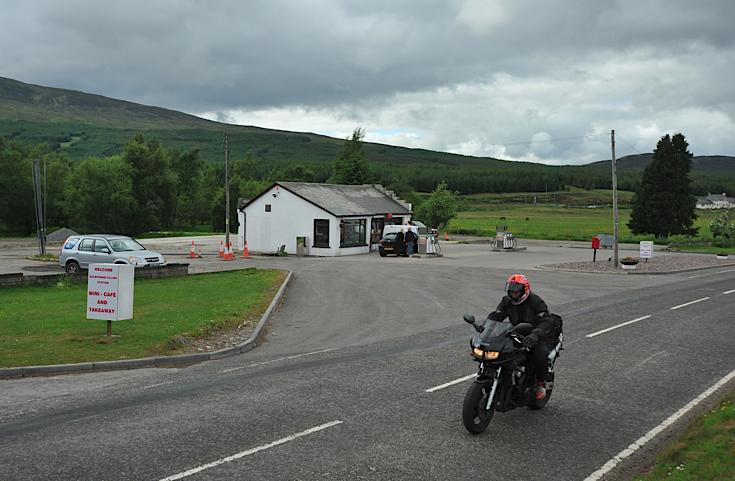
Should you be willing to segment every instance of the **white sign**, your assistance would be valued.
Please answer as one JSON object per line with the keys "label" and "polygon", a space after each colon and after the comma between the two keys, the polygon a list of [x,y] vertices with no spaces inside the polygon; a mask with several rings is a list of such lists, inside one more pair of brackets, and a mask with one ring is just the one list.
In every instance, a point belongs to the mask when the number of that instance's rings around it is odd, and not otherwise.
{"label": "white sign", "polygon": [[132,319],[133,315],[134,269],[133,265],[115,264],[90,264],[88,274],[87,319],[95,319],[115,321],[119,320]]}
{"label": "white sign", "polygon": [[653,257],[653,241],[640,241],[639,247],[640,251],[640,258],[645,259],[649,259]]}

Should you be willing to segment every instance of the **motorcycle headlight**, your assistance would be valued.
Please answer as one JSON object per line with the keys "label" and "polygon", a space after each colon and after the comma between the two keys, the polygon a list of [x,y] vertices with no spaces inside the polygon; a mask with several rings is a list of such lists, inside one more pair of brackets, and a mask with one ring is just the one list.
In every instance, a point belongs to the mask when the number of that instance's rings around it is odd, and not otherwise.
{"label": "motorcycle headlight", "polygon": [[472,355],[476,358],[484,360],[493,360],[498,358],[500,353],[496,351],[484,351],[479,348],[473,348]]}

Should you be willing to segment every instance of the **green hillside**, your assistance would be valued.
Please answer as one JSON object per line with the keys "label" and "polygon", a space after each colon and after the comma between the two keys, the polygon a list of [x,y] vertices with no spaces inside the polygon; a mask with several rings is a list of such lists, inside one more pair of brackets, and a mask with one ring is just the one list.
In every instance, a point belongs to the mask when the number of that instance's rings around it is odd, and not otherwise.
{"label": "green hillside", "polygon": [[[165,149],[185,152],[196,148],[202,160],[220,164],[223,160],[222,135],[226,132],[230,139],[231,159],[242,159],[250,154],[257,165],[257,180],[289,180],[285,174],[288,167],[297,164],[312,171],[314,181],[324,181],[329,177],[332,164],[344,141],[321,135],[218,123],[168,109],[153,107],[76,91],[38,86],[0,77],[0,137],[31,145],[47,144],[54,151],[76,161],[88,157],[107,157],[120,154],[127,143],[139,131],[148,139],[157,139]],[[386,184],[407,184],[417,191],[429,192],[443,179],[453,189],[466,194],[486,192],[538,192],[563,190],[567,185],[589,189],[611,187],[609,160],[582,166],[550,166],[532,163],[507,161],[365,142],[364,147],[374,181]],[[698,193],[735,191],[735,157],[694,157],[693,162],[693,190]],[[620,158],[619,189],[633,190],[639,182],[641,171],[650,160],[650,154]]]}

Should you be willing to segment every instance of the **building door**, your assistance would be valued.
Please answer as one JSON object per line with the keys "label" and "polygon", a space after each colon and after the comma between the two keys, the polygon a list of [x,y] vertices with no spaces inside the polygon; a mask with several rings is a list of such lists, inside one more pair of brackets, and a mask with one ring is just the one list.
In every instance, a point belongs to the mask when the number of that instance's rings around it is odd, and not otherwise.
{"label": "building door", "polygon": [[371,221],[370,240],[370,251],[377,249],[377,245],[382,237],[383,227],[384,229],[385,219],[382,217],[377,218],[373,217]]}

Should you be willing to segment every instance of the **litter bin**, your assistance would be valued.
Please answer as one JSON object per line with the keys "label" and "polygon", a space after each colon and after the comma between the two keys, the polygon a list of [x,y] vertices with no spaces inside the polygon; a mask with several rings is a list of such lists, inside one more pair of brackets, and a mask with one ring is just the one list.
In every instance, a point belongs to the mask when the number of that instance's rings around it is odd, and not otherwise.
{"label": "litter bin", "polygon": [[296,254],[301,257],[307,255],[308,255],[307,238],[306,236],[298,236],[296,239]]}

